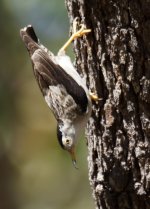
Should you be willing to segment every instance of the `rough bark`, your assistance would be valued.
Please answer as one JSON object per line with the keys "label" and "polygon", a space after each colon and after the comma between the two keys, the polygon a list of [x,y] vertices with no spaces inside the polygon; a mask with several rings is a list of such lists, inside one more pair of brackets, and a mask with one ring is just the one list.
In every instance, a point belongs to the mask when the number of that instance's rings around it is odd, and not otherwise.
{"label": "rough bark", "polygon": [[147,0],[126,0],[122,1],[116,0],[66,0],[66,3],[71,27],[74,18],[78,17],[80,21],[85,24],[87,28],[92,28],[92,33],[74,42],[74,49],[76,56],[76,66],[81,75],[86,76],[86,80],[90,90],[96,93],[102,99],[97,104],[93,103],[93,110],[92,115],[87,126],[87,141],[89,153],[88,158],[89,176],[90,184],[92,188],[94,200],[97,208],[106,209],[149,209],[150,207],[150,106],[150,2]]}

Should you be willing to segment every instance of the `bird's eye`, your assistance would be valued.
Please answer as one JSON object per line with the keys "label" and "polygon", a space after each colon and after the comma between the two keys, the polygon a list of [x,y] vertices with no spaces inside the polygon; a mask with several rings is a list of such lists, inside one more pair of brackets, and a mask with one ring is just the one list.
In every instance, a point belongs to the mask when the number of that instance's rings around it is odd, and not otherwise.
{"label": "bird's eye", "polygon": [[73,145],[73,141],[72,138],[68,137],[65,138],[64,136],[62,139],[62,142],[65,148],[69,148]]}
{"label": "bird's eye", "polygon": [[66,144],[69,145],[71,141],[72,140],[66,139]]}
{"label": "bird's eye", "polygon": [[72,145],[72,139],[70,138],[64,138],[63,141],[64,146],[69,147],[73,146]]}

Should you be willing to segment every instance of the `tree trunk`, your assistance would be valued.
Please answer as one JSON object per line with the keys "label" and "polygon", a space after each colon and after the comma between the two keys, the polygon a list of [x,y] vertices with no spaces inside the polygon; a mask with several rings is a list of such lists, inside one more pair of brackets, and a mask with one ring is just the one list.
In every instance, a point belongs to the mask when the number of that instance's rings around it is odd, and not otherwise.
{"label": "tree trunk", "polygon": [[100,99],[98,103],[93,103],[93,111],[86,130],[88,148],[89,152],[88,156],[89,178],[92,189],[95,202],[96,208],[107,209],[150,209],[150,108],[150,1],[146,0],[126,0],[122,1],[116,0],[66,0],[66,3],[71,26],[74,18],[78,17],[81,23],[85,23],[86,27],[92,29],[92,32],[84,37],[74,41],[74,49],[76,56],[76,66],[81,76],[86,76],[87,85],[91,91],[97,93]]}

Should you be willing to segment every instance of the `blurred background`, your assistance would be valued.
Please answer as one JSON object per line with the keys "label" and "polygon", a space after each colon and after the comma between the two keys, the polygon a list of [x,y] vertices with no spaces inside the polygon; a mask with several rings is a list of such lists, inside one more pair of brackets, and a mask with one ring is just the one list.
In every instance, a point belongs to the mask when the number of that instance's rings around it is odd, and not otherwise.
{"label": "blurred background", "polygon": [[28,24],[32,24],[36,32],[42,43],[55,53],[59,50],[68,37],[69,31],[69,23],[65,6],[64,1],[56,0],[24,0],[1,0],[0,3],[0,209],[78,209],[83,208],[90,209],[95,207],[91,195],[91,191],[88,180],[87,159],[87,150],[85,140],[80,140],[77,151],[77,158],[79,170],[76,170],[73,166],[69,154],[61,149],[56,138],[56,123],[54,118],[44,100],[34,78],[30,60],[26,49],[19,36],[19,30]]}

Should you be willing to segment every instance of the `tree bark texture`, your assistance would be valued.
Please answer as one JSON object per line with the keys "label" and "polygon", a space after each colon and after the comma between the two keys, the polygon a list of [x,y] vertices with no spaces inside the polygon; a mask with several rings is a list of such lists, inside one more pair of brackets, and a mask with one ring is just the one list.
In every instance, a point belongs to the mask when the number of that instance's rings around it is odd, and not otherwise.
{"label": "tree bark texture", "polygon": [[74,49],[76,57],[76,66],[81,76],[85,76],[90,91],[97,93],[100,99],[98,103],[93,103],[93,110],[92,115],[88,123],[86,132],[88,148],[89,152],[88,156],[89,178],[96,206],[96,208],[107,209],[150,209],[150,113],[150,1],[146,0],[126,0],[122,1],[116,0],[66,0],[66,4],[69,16],[71,27],[74,18],[78,17],[80,22],[85,24],[86,27],[92,29],[92,32],[84,37],[74,41]]}

